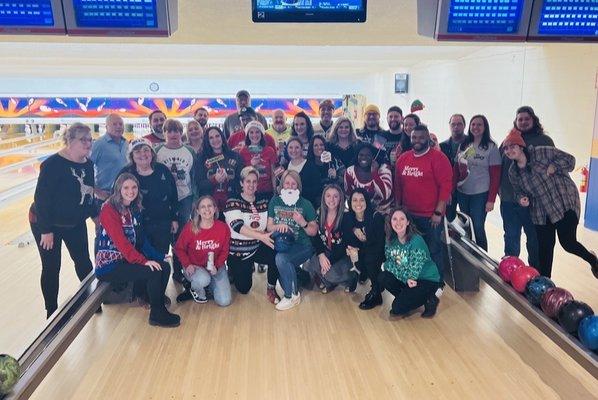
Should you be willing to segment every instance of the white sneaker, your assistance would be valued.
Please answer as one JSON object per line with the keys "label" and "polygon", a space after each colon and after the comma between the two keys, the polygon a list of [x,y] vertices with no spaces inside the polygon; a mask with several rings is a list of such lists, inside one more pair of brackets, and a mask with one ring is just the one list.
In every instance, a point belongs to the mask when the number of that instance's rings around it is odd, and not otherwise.
{"label": "white sneaker", "polygon": [[291,298],[283,297],[277,305],[275,306],[277,310],[282,311],[290,309],[300,304],[301,300],[300,294],[299,293],[297,294],[292,296]]}
{"label": "white sneaker", "polygon": [[277,280],[275,286],[275,290],[279,298],[282,299],[285,297],[285,294],[280,282],[280,280]]}

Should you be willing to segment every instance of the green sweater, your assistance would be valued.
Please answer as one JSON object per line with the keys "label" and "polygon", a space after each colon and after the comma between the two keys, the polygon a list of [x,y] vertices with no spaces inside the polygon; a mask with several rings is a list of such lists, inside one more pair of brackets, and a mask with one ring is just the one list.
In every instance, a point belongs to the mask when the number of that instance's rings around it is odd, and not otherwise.
{"label": "green sweater", "polygon": [[392,273],[401,282],[406,283],[408,279],[419,280],[425,280],[435,282],[439,282],[440,278],[437,266],[431,259],[429,250],[423,238],[419,235],[414,235],[408,243],[402,244],[397,238],[386,244],[385,249],[386,260],[384,263],[384,269]]}

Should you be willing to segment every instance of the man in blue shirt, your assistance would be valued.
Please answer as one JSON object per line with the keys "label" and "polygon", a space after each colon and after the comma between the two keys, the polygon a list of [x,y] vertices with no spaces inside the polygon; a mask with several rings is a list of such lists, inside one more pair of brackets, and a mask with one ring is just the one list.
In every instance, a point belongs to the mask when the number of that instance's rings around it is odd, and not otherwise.
{"label": "man in blue shirt", "polygon": [[106,133],[93,143],[90,160],[94,163],[95,175],[95,196],[102,201],[106,199],[111,193],[113,184],[120,170],[127,164],[128,144],[125,138],[123,138],[124,130],[124,123],[122,118],[117,114],[110,114],[106,119]]}

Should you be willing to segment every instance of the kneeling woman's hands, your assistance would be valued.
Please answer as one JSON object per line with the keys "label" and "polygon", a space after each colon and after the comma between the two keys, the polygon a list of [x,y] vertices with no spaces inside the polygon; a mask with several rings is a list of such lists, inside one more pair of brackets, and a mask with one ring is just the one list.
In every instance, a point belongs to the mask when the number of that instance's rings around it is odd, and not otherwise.
{"label": "kneeling woman's hands", "polygon": [[157,261],[149,260],[144,264],[147,266],[153,271],[163,270],[160,264]]}

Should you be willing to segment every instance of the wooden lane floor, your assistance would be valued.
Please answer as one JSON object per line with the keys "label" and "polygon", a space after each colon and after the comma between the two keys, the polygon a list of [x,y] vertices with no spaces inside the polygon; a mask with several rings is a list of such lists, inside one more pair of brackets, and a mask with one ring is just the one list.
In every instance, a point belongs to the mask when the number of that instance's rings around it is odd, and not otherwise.
{"label": "wooden lane floor", "polygon": [[[386,295],[384,307],[362,312],[356,306],[368,287],[360,286],[356,295],[348,295],[339,290],[326,295],[305,291],[301,306],[286,312],[277,312],[265,299],[265,274],[255,274],[253,291],[244,296],[234,292],[234,303],[224,310],[211,303],[203,305],[188,303],[172,306],[183,318],[183,325],[176,329],[153,328],[147,324],[148,311],[123,305],[105,305],[103,314],[94,316],[31,398],[38,399],[97,399],[114,398],[139,399],[260,398],[269,399],[370,398],[555,399],[596,399],[598,382],[491,289],[483,284],[479,293],[462,295],[446,290],[435,318],[427,321],[414,314],[405,320],[387,321],[390,296]],[[5,262],[0,271],[0,318],[8,322],[0,332],[1,352],[17,355],[34,337],[43,324],[44,314],[39,285],[39,259],[34,245],[19,248],[10,242],[28,231],[26,212],[30,199],[25,199],[0,210],[0,256]],[[598,282],[578,259],[567,254],[557,244],[554,280],[598,311]],[[75,291],[78,283],[68,254],[64,251],[61,278],[61,300]],[[488,235],[492,254],[497,257],[502,250],[502,231],[488,223]],[[579,228],[580,240],[590,248],[598,248],[598,234]],[[171,286],[168,293],[173,300],[176,295],[176,288]]]}
{"label": "wooden lane floor", "polygon": [[[45,325],[46,318],[40,284],[41,266],[38,252],[33,242],[23,247],[18,247],[18,242],[22,240],[33,240],[30,231],[28,221],[28,210],[32,200],[32,196],[28,196],[17,201],[5,204],[0,209],[0,282],[0,320],[5,322],[0,330],[0,353],[7,353],[18,357],[35,338]],[[79,283],[67,251],[63,244],[62,255],[62,265],[60,281],[59,304],[65,300],[77,290]]]}

